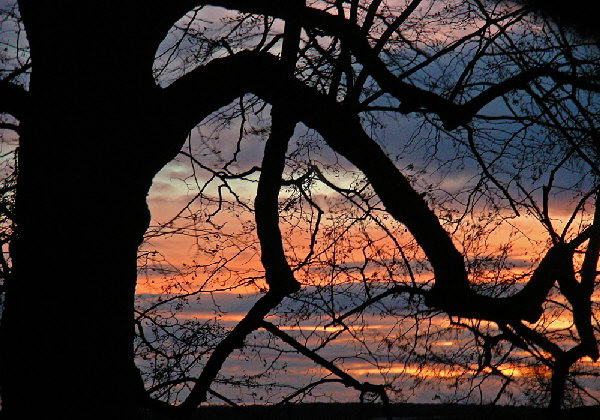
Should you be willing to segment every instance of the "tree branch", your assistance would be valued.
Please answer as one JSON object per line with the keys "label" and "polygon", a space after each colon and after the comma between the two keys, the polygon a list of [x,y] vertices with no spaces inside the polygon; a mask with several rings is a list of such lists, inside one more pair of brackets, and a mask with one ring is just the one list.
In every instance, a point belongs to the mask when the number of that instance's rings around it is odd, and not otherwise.
{"label": "tree branch", "polygon": [[[468,123],[481,108],[496,98],[515,88],[526,84],[543,74],[547,75],[548,71],[546,66],[525,71],[491,87],[463,105],[458,105],[439,95],[402,81],[388,69],[383,61],[379,59],[377,48],[373,49],[359,26],[341,16],[335,16],[324,11],[306,7],[295,16],[304,27],[319,28],[343,41],[348,46],[369,75],[377,82],[382,89],[401,101],[400,112],[407,113],[417,111],[423,108],[429,112],[435,113],[441,120],[445,128],[451,130]],[[278,18],[285,19],[289,14],[290,3],[282,0],[258,0],[250,2],[239,0],[209,0],[201,3],[217,6],[248,13],[265,14]],[[410,6],[405,12],[409,13],[413,11]],[[404,13],[399,19],[405,19]],[[414,2],[415,7],[419,2]]]}
{"label": "tree branch", "polygon": [[376,385],[366,382],[361,382],[356,379],[338,367],[333,363],[301,344],[292,337],[269,322],[263,320],[260,324],[260,326],[289,345],[300,354],[305,356],[317,364],[322,366],[341,379],[343,383],[346,387],[352,387],[362,392],[371,392],[379,395],[385,404],[388,400],[384,385]]}
{"label": "tree branch", "polygon": [[244,317],[216,347],[203,369],[186,400],[181,405],[174,407],[173,410],[183,417],[190,416],[200,403],[206,400],[206,395],[215,379],[223,364],[235,349],[242,348],[247,335],[258,328],[264,317],[275,307],[281,302],[284,296],[276,291],[269,291],[257,301]]}
{"label": "tree branch", "polygon": [[[173,87],[173,92],[182,92],[187,96],[175,102],[184,104],[186,97],[193,98],[203,91],[192,84],[198,79],[209,85],[211,80],[201,79],[209,67],[214,78],[226,83],[221,74],[230,74],[231,69],[239,69],[240,75],[228,81],[223,88],[213,88],[205,97],[214,95],[215,100],[225,102],[224,97],[232,98],[247,92],[253,93],[274,106],[283,106],[289,113],[320,133],[328,144],[365,174],[390,215],[406,226],[424,251],[434,270],[435,284],[427,295],[427,303],[431,306],[444,310],[453,315],[497,321],[524,319],[533,323],[541,314],[541,306],[556,279],[555,266],[572,254],[570,248],[559,243],[550,249],[526,285],[515,296],[499,299],[478,295],[470,290],[463,258],[433,212],[424,200],[376,143],[365,133],[357,116],[349,109],[302,83],[286,73],[277,58],[265,53],[242,52],[230,57],[218,60],[188,74]],[[182,118],[191,118],[192,110],[181,109]],[[246,72],[241,71],[243,67],[250,69]],[[227,63],[232,64],[226,71]]]}
{"label": "tree branch", "polygon": [[[295,279],[286,259],[283,247],[281,232],[279,228],[279,213],[278,198],[282,183],[282,176],[285,165],[286,155],[289,140],[293,134],[297,123],[294,114],[289,112],[285,104],[277,104],[272,107],[271,118],[271,132],[265,146],[255,202],[255,216],[257,231],[261,247],[261,259],[266,272],[266,280],[271,290],[277,289],[283,294],[291,293],[300,289],[300,285]],[[300,27],[294,19],[286,21],[282,51],[281,66],[283,71],[292,76],[295,66],[300,35]]]}

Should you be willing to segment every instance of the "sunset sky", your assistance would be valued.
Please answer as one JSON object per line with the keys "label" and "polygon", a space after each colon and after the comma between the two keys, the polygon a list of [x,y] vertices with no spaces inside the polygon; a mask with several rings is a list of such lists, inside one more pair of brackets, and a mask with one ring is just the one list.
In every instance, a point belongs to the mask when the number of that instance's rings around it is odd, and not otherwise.
{"label": "sunset sky", "polygon": [[[361,382],[390,385],[392,400],[413,402],[536,403],[536,396],[526,392],[549,381],[551,371],[538,360],[548,358],[548,352],[529,352],[503,341],[490,347],[486,339],[502,332],[495,323],[452,317],[426,306],[422,292],[430,289],[435,281],[431,264],[407,228],[389,215],[363,174],[330,147],[320,135],[300,122],[288,146],[283,186],[280,191],[280,226],[286,258],[302,288],[271,312],[267,320]],[[426,113],[418,106],[403,112],[396,97],[378,92],[380,87],[370,75],[365,81],[360,115],[364,130],[380,146],[434,212],[465,261],[472,288],[485,296],[509,296],[521,289],[553,243],[545,222],[568,242],[593,222],[593,191],[598,181],[585,159],[569,149],[560,128],[581,116],[573,97],[594,110],[599,97],[568,92],[549,107],[562,117],[553,126],[534,113],[538,105],[532,92],[519,88],[484,105],[468,129],[462,126],[447,132],[441,119]],[[147,199],[153,217],[138,259],[136,360],[150,389],[175,371],[182,377],[198,376],[211,351],[267,291],[260,250],[253,210],[263,153],[270,128],[270,106],[249,94],[209,116],[191,132],[181,154],[157,174]],[[525,26],[500,20],[512,38],[504,44],[498,27],[487,28],[486,36],[455,48],[455,42],[488,22],[482,15],[455,12],[444,2],[425,2],[380,56],[395,77],[407,70],[406,80],[417,87],[465,104],[485,88],[512,75],[523,63],[507,65],[493,60],[506,45],[532,49],[530,63],[558,63],[571,53],[583,62],[589,52],[584,46],[565,54],[566,46],[546,48],[545,39],[565,40],[534,19]],[[360,392],[332,381],[336,376],[260,328],[227,360],[212,390],[240,403],[277,402],[312,382],[324,381],[307,394],[305,401],[358,401]],[[153,67],[157,86],[166,87],[195,68],[245,49],[272,43],[268,53],[279,55],[283,22],[275,19],[263,36],[261,18],[241,23],[231,19],[238,15],[217,7],[205,7],[180,18],[160,47]],[[577,333],[564,295],[555,285],[538,323],[528,325],[566,348],[577,340]],[[1,28],[8,46],[0,63],[6,68],[27,62],[27,46],[13,22],[6,21]],[[576,365],[579,372],[595,373],[580,379],[584,403],[600,402],[600,364],[587,357]],[[298,59],[296,77],[307,85],[326,92],[329,74],[313,71],[309,58]],[[327,62],[326,47],[341,55],[332,37],[314,33],[313,60]],[[13,131],[3,130],[0,153],[6,164],[18,144]],[[385,297],[361,311],[350,311],[395,286],[413,290]],[[387,12],[398,14],[409,2],[387,1]],[[546,86],[555,82],[545,76],[536,87],[540,92],[560,95]],[[188,390],[180,386],[164,399],[180,402]],[[381,23],[372,30],[373,43],[389,23]],[[357,59],[349,63],[351,72],[360,73],[364,66]],[[351,87],[344,86],[329,96],[342,98]],[[593,296],[594,309],[600,309],[600,291]],[[488,52],[492,40],[499,43],[498,51]],[[574,263],[578,269],[584,256],[578,254]],[[305,30],[301,38],[306,45],[310,36]],[[208,402],[223,403],[214,394]],[[581,117],[584,134],[589,121]],[[316,1],[311,7],[324,8],[324,3]],[[521,111],[523,118],[506,118]],[[480,369],[488,355],[493,361]],[[549,220],[540,221],[546,208]]]}
{"label": "sunset sky", "polygon": [[[221,237],[201,219],[216,209],[214,203],[207,207],[206,198],[193,200],[209,174],[196,166],[195,175],[188,157],[181,156],[157,176],[149,197],[154,223],[160,225],[170,220],[191,202],[185,221],[165,227],[161,231],[175,233],[151,238],[143,250],[159,250],[162,255],[150,269],[143,269],[138,287],[139,299],[152,301],[172,277],[187,294],[200,290],[176,316],[180,320],[193,320],[203,323],[216,319],[224,327],[234,327],[260,296],[256,288],[265,286],[261,280],[248,285],[244,280],[263,275],[255,237],[252,230],[241,235],[238,242],[230,235],[240,231],[241,222],[251,222],[251,213],[240,208],[224,209],[211,220],[227,234]],[[400,390],[396,397],[415,402],[433,402],[465,396],[465,391],[474,387],[482,390],[484,402],[491,400],[502,386],[503,380],[486,375],[487,371],[477,373],[477,353],[470,334],[450,326],[450,320],[445,314],[428,319],[425,315],[415,318],[400,315],[407,296],[383,299],[382,305],[367,311],[353,323],[319,353],[362,381],[394,383]],[[515,277],[518,283],[529,279],[518,277],[533,268],[547,245],[548,233],[532,215],[524,214],[518,217],[505,208],[505,218],[491,223],[476,245],[466,239],[472,227],[455,234],[455,244],[469,255],[469,246],[484,246],[483,252],[493,256],[505,249],[507,266],[499,273],[489,272],[483,276],[491,279],[498,274]],[[327,371],[283,345],[284,354],[269,348],[253,354],[251,350],[238,354],[226,363],[222,374],[236,376],[243,368],[246,375],[260,374],[266,368],[261,359],[278,365],[269,380],[299,387],[324,377],[331,378]],[[307,279],[300,270],[295,277],[307,287],[297,297],[285,300],[281,307],[284,313],[304,312],[303,296],[319,296],[318,281],[335,295],[338,315],[355,306],[360,293],[360,278],[356,275],[332,277],[325,274]],[[308,347],[316,347],[324,338],[340,332],[341,327],[328,325],[331,318],[318,309],[310,317],[292,321],[276,313],[269,319],[281,329],[302,339]],[[191,137],[191,150],[216,166],[233,155],[240,127],[237,121],[217,135],[219,147],[211,152],[210,125],[200,127]],[[448,171],[446,175],[432,171],[420,180],[421,185],[436,181],[439,185],[438,196],[443,196],[442,190],[457,192],[473,184],[480,177],[475,168],[468,167],[462,171]],[[349,163],[318,147],[312,157],[336,183],[347,186],[356,181],[356,173]],[[282,224],[287,252],[293,261],[301,257],[310,239],[311,227]],[[503,374],[514,379],[529,378],[545,373],[530,369],[527,352],[515,349],[508,360],[497,367]],[[225,395],[246,402],[274,401],[292,392],[283,387],[248,394],[245,389],[223,385],[217,389]],[[250,134],[239,155],[236,172],[242,172],[260,164],[261,140]],[[410,120],[390,121],[384,146],[391,150],[405,139],[415,136]],[[415,353],[407,355],[409,337],[416,337],[425,326],[432,336],[412,351],[427,351],[440,355],[440,363],[418,362]],[[561,228],[571,216],[574,204],[559,196],[549,204],[554,227]],[[335,214],[343,214],[344,209],[334,202],[335,193],[324,185],[314,185],[315,197],[323,207],[331,206],[334,216],[323,225],[336,225]],[[329,393],[342,400],[356,401],[358,392],[338,384],[323,384],[314,391],[316,401]],[[565,314],[540,320],[548,331],[572,328],[572,320]],[[251,205],[257,185],[251,181],[233,181],[231,185]],[[433,164],[422,159],[427,152],[420,150],[400,161],[403,165],[431,169]],[[412,254],[414,269],[424,257],[411,243],[410,237],[400,232],[397,238]],[[384,357],[376,358],[386,337],[397,337],[403,344]],[[470,367],[441,363],[442,357],[464,352],[464,359],[470,360]],[[591,395],[600,398],[600,380],[589,378],[582,381]],[[526,401],[518,387],[509,387],[511,394],[504,395],[499,402]],[[359,265],[365,260],[360,252],[353,252],[337,264]],[[299,125],[289,150],[307,141],[306,129]],[[370,226],[371,238],[380,238],[383,249],[393,249],[395,245]],[[426,269],[414,274],[417,281],[425,285],[433,275]],[[204,190],[206,195],[213,198],[217,195],[219,182],[215,181]],[[257,346],[269,336],[264,332],[255,334]],[[342,170],[327,173],[327,166],[338,162]],[[587,360],[582,363],[589,369],[597,369],[600,365]],[[391,279],[383,274],[380,290],[384,290]],[[463,401],[478,402],[481,395],[474,393]],[[588,221],[591,215],[583,213],[578,216],[577,223]],[[399,273],[393,281],[408,282],[406,274]],[[490,211],[483,207],[473,217],[484,215]],[[234,286],[237,281],[238,287],[214,293],[208,292]],[[366,271],[373,275],[379,268],[373,265]],[[283,190],[281,198],[289,197],[290,193]],[[487,328],[494,332],[496,328],[491,322]],[[194,211],[199,211],[196,219],[190,218]],[[285,229],[292,229],[293,233],[287,237]],[[333,282],[342,282],[337,286],[325,286]],[[450,155],[453,150],[449,149],[441,155]],[[191,267],[206,264],[201,270]],[[316,145],[320,141],[308,135]],[[214,248],[214,252],[205,252],[205,248]],[[224,265],[216,270],[219,261]],[[290,175],[295,168],[290,164]]]}

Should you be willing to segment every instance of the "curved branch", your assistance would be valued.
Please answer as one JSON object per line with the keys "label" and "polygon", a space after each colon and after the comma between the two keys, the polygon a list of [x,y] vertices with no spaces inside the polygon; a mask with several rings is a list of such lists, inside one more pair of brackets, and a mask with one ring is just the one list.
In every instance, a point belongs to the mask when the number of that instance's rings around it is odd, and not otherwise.
{"label": "curved branch", "polygon": [[[391,214],[406,225],[424,249],[436,269],[436,277],[439,283],[449,286],[460,284],[463,289],[467,284],[462,257],[421,195],[415,191],[406,178],[401,174],[379,146],[365,133],[357,116],[330,98],[320,94],[284,72],[278,59],[270,54],[251,52],[244,52],[219,60],[215,60],[208,65],[193,71],[166,89],[165,96],[179,105],[172,116],[183,121],[189,129],[217,106],[224,105],[243,93],[253,93],[275,106],[282,105],[289,113],[322,134],[331,147],[364,172]],[[197,107],[192,106],[200,96],[203,100]]]}
{"label": "curved branch", "polygon": [[[541,306],[557,277],[557,267],[573,254],[571,247],[559,243],[549,250],[525,286],[514,296],[506,298],[492,298],[479,295],[470,290],[463,258],[442,226],[434,212],[429,208],[422,195],[417,192],[380,147],[366,134],[353,110],[305,85],[287,73],[277,58],[267,53],[243,52],[224,59],[218,60],[189,74],[173,88],[186,91],[190,98],[201,92],[192,82],[210,66],[218,79],[226,68],[214,69],[231,62],[234,69],[239,69],[239,74],[221,88],[212,89],[222,92],[221,101],[246,93],[252,93],[276,107],[281,105],[288,113],[320,133],[332,149],[343,156],[364,173],[390,215],[405,225],[422,248],[431,264],[435,275],[435,283],[427,297],[427,303],[431,306],[444,310],[453,315],[504,322],[522,319],[532,322],[538,319],[542,311]],[[185,118],[189,118],[193,110],[181,110]],[[243,73],[243,67],[250,70]]]}
{"label": "curved branch", "polygon": [[[348,47],[370,76],[377,82],[382,89],[393,96],[401,102],[399,112],[408,113],[424,109],[437,115],[441,120],[445,128],[451,130],[468,123],[482,107],[513,89],[521,87],[541,76],[550,76],[548,65],[526,70],[499,83],[482,92],[461,106],[437,94],[405,82],[391,72],[378,56],[378,46],[372,48],[360,27],[355,23],[340,16],[334,15],[322,10],[306,7],[293,14],[295,19],[299,19],[303,27],[318,28],[340,39]],[[240,0],[209,0],[202,3],[247,13],[263,14],[283,19],[290,15],[291,2],[280,0],[256,0],[251,2]],[[410,14],[412,10],[410,6],[405,12]],[[404,14],[399,17],[399,23],[404,19]],[[415,6],[419,3],[414,1]]]}
{"label": "curved branch", "polygon": [[[294,131],[296,124],[293,114],[289,113],[285,104],[273,105],[271,135],[266,143],[255,204],[255,213],[258,235],[262,252],[261,257],[265,270],[266,280],[270,289],[252,308],[246,315],[217,346],[211,355],[185,402],[177,408],[182,413],[191,414],[201,401],[206,401],[206,394],[225,361],[236,348],[241,348],[247,335],[258,328],[266,315],[282,301],[284,297],[300,288],[299,284],[295,279],[286,259],[282,244],[282,239],[279,227],[278,198],[282,183],[282,175],[284,168],[288,142]],[[292,22],[286,23],[285,36],[281,60],[275,60],[282,73],[291,75],[296,59],[300,28]]]}
{"label": "curved branch", "polygon": [[[278,200],[281,187],[288,143],[294,132],[297,122],[293,113],[288,112],[286,104],[278,104],[273,106],[271,114],[271,132],[265,146],[255,202],[255,214],[257,233],[261,247],[261,258],[265,271],[266,280],[271,290],[277,290],[283,295],[294,292],[300,289],[300,285],[295,279],[285,256],[279,224],[279,211]],[[280,66],[286,74],[293,75],[293,70],[295,66],[301,29],[295,20],[291,19],[286,22]]]}
{"label": "curved branch", "polygon": [[279,215],[278,198],[282,183],[282,175],[285,163],[285,159],[288,142],[294,131],[297,122],[278,106],[274,106],[272,113],[272,121],[271,134],[265,146],[261,173],[258,184],[255,202],[255,214],[257,233],[261,247],[261,259],[265,270],[266,280],[271,290],[277,289],[286,294],[299,290],[300,286],[294,277],[292,271],[287,262],[283,248],[281,232],[279,228]]}
{"label": "curved branch", "polygon": [[[199,5],[211,5],[247,13],[267,15],[286,20],[291,16],[304,27],[321,29],[343,41],[364,67],[365,71],[377,82],[382,89],[393,96],[401,102],[399,112],[408,113],[424,109],[437,115],[441,120],[445,128],[451,130],[468,123],[480,109],[495,99],[514,89],[522,88],[532,81],[540,77],[552,77],[556,81],[596,91],[597,86],[574,77],[561,73],[547,65],[528,69],[490,87],[462,105],[457,104],[437,94],[405,82],[392,73],[378,55],[379,46],[372,48],[363,31],[356,23],[346,19],[342,16],[333,15],[325,11],[307,7],[299,8],[292,2],[280,0],[254,0],[250,2],[241,0],[207,0],[185,2],[187,10]],[[248,66],[245,70],[252,72],[256,70]],[[404,19],[404,14],[399,17],[399,23]],[[413,10],[409,8],[404,12],[408,13]]]}

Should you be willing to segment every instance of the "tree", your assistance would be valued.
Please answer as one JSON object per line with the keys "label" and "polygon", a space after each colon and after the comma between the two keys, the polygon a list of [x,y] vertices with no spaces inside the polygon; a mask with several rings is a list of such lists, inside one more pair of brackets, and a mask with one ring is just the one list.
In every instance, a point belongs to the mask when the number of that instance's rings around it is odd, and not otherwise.
{"label": "tree", "polygon": [[[553,369],[552,406],[559,406],[569,368],[582,357],[598,358],[592,303],[597,274],[598,222],[589,220],[597,193],[597,50],[549,24],[540,43],[533,42],[525,9],[489,8],[477,1],[457,1],[442,8],[417,0],[399,5],[382,2],[300,2],[223,0],[166,5],[158,2],[93,2],[93,16],[72,1],[18,5],[30,45],[31,75],[27,90],[6,76],[1,83],[2,111],[18,120],[19,143],[11,275],[6,281],[2,328],[2,390],[3,411],[8,418],[54,412],[66,418],[80,416],[92,407],[98,416],[135,418],[143,407],[182,416],[190,414],[206,397],[225,360],[259,328],[335,373],[345,385],[388,398],[380,385],[360,382],[264,318],[290,295],[301,301],[300,274],[320,265],[362,280],[363,296],[347,290],[358,306],[344,314],[333,300],[308,292],[306,301],[321,302],[333,325],[405,292],[414,297],[416,315],[433,310],[449,314],[454,323],[471,331],[482,350],[481,369],[503,377],[488,354],[505,342],[529,352]],[[190,390],[183,403],[173,408],[149,396],[134,361],[135,328],[151,310],[134,311],[137,251],[150,222],[146,196],[158,171],[179,154],[193,128],[210,115],[248,94],[270,105],[270,124],[260,167],[236,173],[228,160],[216,169],[189,152],[186,156],[218,180],[249,179],[258,184],[253,206],[234,194],[233,204],[253,210],[266,290],[245,317],[213,346],[198,378],[186,378],[184,369],[155,389],[187,382]],[[457,158],[477,164],[482,174],[476,185],[441,195],[419,185],[425,178],[400,168],[367,132],[375,130],[378,111],[413,116],[432,132],[432,140],[454,144]],[[547,231],[551,241],[538,252],[539,261],[517,281],[501,255],[488,252],[484,239],[499,223],[511,223],[506,211],[532,213]],[[300,148],[289,157],[289,141],[298,122],[321,135],[326,145],[362,175],[348,187],[332,181]],[[174,70],[171,59],[189,46],[191,69],[170,83],[157,84],[153,70],[156,52],[172,26],[183,17],[183,37],[159,57],[158,78]],[[356,213],[338,225],[321,223],[322,211],[311,188],[320,183],[335,191]],[[572,193],[574,212],[562,232],[555,228],[547,205],[555,189]],[[229,33],[196,26],[195,17],[209,4],[231,10]],[[554,337],[536,323],[554,305],[572,313],[575,325]],[[316,245],[340,240],[347,245],[345,260],[359,249],[365,254],[363,270],[341,269],[338,255]],[[308,225],[312,235],[303,258],[295,260],[281,235]],[[60,379],[64,386],[45,386],[34,398],[23,392],[39,374],[39,352],[44,354],[44,377]],[[418,280],[400,242],[400,229],[408,229],[413,249],[412,256],[434,280]],[[519,127],[516,133],[545,132],[546,142],[520,134],[506,138],[493,122],[500,120]],[[377,263],[388,272],[387,284],[371,279],[366,263]],[[436,40],[441,30],[433,24],[469,30]],[[229,207],[220,193],[213,201],[209,216]],[[506,115],[488,115],[485,107],[501,101]],[[260,114],[260,101],[253,110],[243,99],[235,112]],[[566,171],[581,177],[567,186],[555,179]],[[454,73],[428,71],[437,62],[461,70]],[[284,186],[295,192],[282,208],[278,199]],[[392,241],[391,264],[376,255]],[[378,244],[369,233],[375,224],[387,238]],[[144,334],[144,327],[137,329],[149,352],[159,350]],[[500,274],[492,281],[483,281],[494,266]],[[527,182],[538,174],[549,176],[539,183]],[[292,215],[305,208],[310,220]],[[362,229],[343,230],[349,222]]]}

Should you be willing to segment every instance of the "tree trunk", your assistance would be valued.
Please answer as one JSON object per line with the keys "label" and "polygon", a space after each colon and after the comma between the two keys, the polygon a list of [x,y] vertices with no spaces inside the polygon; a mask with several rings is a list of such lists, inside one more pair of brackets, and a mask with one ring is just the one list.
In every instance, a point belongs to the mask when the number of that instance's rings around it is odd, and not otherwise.
{"label": "tree trunk", "polygon": [[566,386],[566,382],[570,368],[572,363],[566,360],[566,356],[561,357],[557,357],[552,372],[550,392],[550,400],[548,406],[549,415],[553,418],[557,418],[560,417],[561,406],[564,399]]}
{"label": "tree trunk", "polygon": [[134,155],[121,153],[137,134],[113,123],[118,117],[92,111],[94,95],[86,97],[73,95],[68,102],[77,104],[77,110],[62,102],[64,96],[42,93],[37,105],[48,111],[37,113],[23,124],[22,142],[19,152],[16,213],[17,235],[12,244],[13,276],[7,287],[5,311],[3,317],[2,396],[5,413],[18,413],[19,418],[25,418],[24,410],[39,411],[41,406],[48,405],[52,412],[86,415],[81,409],[96,410],[103,404],[110,411],[114,407],[120,411],[131,408],[139,381],[133,366],[133,302],[136,278],[136,252],[150,220],[145,199],[152,178],[136,164]]}
{"label": "tree trunk", "polygon": [[[141,45],[132,50],[132,44],[139,41],[140,35],[130,39],[122,31],[133,19],[126,15],[105,25],[101,17],[88,15],[70,4],[48,2],[35,13],[22,10],[32,48],[33,71],[30,87],[32,103],[27,116],[21,120],[21,140],[18,155],[18,183],[16,201],[16,237],[11,245],[13,276],[7,285],[1,331],[1,378],[2,406],[5,418],[134,418],[144,398],[143,385],[133,359],[133,313],[136,278],[136,253],[150,219],[145,199],[154,175],[172,156],[161,154],[153,147],[161,136],[157,126],[156,87],[151,75],[152,52],[148,58]],[[81,16],[69,15],[71,8]]]}

